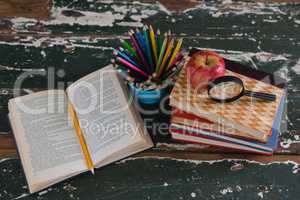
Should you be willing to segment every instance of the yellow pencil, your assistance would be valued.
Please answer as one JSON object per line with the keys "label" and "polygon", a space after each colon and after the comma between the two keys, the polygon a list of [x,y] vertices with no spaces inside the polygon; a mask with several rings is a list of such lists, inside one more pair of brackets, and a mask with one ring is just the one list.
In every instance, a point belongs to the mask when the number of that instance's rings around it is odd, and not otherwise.
{"label": "yellow pencil", "polygon": [[68,104],[68,110],[71,116],[72,121],[80,143],[83,153],[85,157],[86,163],[89,170],[94,174],[94,165],[89,152],[86,142],[83,135],[82,131],[80,127],[76,113],[73,107],[70,101]]}
{"label": "yellow pencil", "polygon": [[150,33],[149,31],[150,35],[150,38],[152,46],[153,53],[154,55],[155,63],[157,63],[157,47],[156,43],[155,34],[151,25],[150,26]]}
{"label": "yellow pencil", "polygon": [[164,69],[164,67],[169,56],[173,47],[174,41],[174,40],[173,38],[169,44],[163,59],[162,63],[161,63],[158,75],[159,78]]}
{"label": "yellow pencil", "polygon": [[183,39],[181,39],[183,38],[179,39],[176,46],[170,59],[169,63],[167,67],[167,69],[171,66],[175,58],[179,51],[182,44]]}

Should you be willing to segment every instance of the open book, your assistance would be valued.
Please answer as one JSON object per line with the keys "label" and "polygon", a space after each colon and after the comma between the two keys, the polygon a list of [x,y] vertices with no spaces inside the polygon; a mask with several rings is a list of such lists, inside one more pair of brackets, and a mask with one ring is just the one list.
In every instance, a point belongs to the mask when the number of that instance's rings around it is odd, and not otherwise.
{"label": "open book", "polygon": [[[62,90],[51,90],[39,92],[20,97],[9,100],[9,115],[19,153],[31,194],[63,180],[89,170],[91,170],[87,164],[87,160],[89,157],[93,167],[98,168],[133,154],[149,148],[153,146],[152,140],[145,129],[141,117],[135,111],[127,93],[127,89],[124,83],[112,66],[107,66],[80,79],[68,87],[66,91]],[[71,114],[69,109],[71,105],[76,116]],[[74,122],[78,122],[79,127],[76,127]],[[87,156],[84,150],[89,151]],[[86,149],[82,148],[85,143]],[[80,140],[84,137],[84,141]]]}

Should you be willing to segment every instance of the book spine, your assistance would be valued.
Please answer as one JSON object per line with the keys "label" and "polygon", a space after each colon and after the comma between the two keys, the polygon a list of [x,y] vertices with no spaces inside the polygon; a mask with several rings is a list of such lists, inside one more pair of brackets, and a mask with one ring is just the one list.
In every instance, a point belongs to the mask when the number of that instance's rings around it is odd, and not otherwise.
{"label": "book spine", "polygon": [[[218,148],[222,148],[222,149],[224,148],[230,151],[228,152],[231,153],[251,153],[258,154],[266,156],[271,156],[273,155],[273,151],[272,153],[267,152],[251,151],[244,150],[232,148],[220,146],[221,145],[211,145],[211,144],[209,145],[214,146]],[[182,139],[176,138],[171,137],[174,141],[188,143],[193,144],[204,145],[208,145],[208,144],[194,141]]]}

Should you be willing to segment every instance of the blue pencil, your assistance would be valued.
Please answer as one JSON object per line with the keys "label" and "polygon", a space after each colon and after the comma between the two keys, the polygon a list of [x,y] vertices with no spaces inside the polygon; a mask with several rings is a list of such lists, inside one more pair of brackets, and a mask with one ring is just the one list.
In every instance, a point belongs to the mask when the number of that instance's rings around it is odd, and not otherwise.
{"label": "blue pencil", "polygon": [[129,32],[130,37],[134,46],[134,47],[136,50],[139,56],[140,57],[144,67],[146,68],[146,71],[150,73],[149,66],[149,65],[146,58],[145,51],[143,51],[143,50],[140,43],[137,40],[137,36],[133,33],[135,32],[131,33],[133,32]]}
{"label": "blue pencil", "polygon": [[149,36],[146,26],[145,25],[143,29],[144,31],[144,35],[146,47],[147,56],[149,63],[151,67],[151,70],[153,73],[154,65],[151,53],[152,52],[151,50]]}
{"label": "blue pencil", "polygon": [[121,57],[137,67],[140,68],[140,67],[138,63],[134,61],[134,59],[124,53],[120,51],[115,49],[113,53],[116,57],[117,56]]}
{"label": "blue pencil", "polygon": [[143,37],[143,36],[139,30],[140,29],[136,29],[135,36],[136,34],[137,39],[143,50],[144,52],[146,49],[146,43]]}

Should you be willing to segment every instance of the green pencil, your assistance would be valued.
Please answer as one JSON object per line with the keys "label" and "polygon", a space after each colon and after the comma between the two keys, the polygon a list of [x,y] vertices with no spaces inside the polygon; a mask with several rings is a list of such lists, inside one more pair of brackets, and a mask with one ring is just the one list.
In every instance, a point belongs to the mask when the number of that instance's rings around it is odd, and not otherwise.
{"label": "green pencil", "polygon": [[161,44],[162,46],[161,36],[159,28],[157,31],[157,50],[158,56],[160,54]]}
{"label": "green pencil", "polygon": [[166,50],[167,40],[169,39],[165,38],[162,45],[159,56],[158,61],[157,63],[155,72],[158,73],[160,71],[160,67],[162,60],[164,56],[165,48]]}
{"label": "green pencil", "polygon": [[133,47],[129,44],[126,40],[120,39],[122,46],[126,49],[134,56],[138,55],[137,54]]}
{"label": "green pencil", "polygon": [[160,68],[158,72],[157,76],[159,79],[161,75],[164,71],[166,66],[166,63],[170,55],[173,48],[174,43],[174,39],[170,39],[172,40],[168,43],[167,47],[168,46],[165,51],[165,54],[162,61]]}

